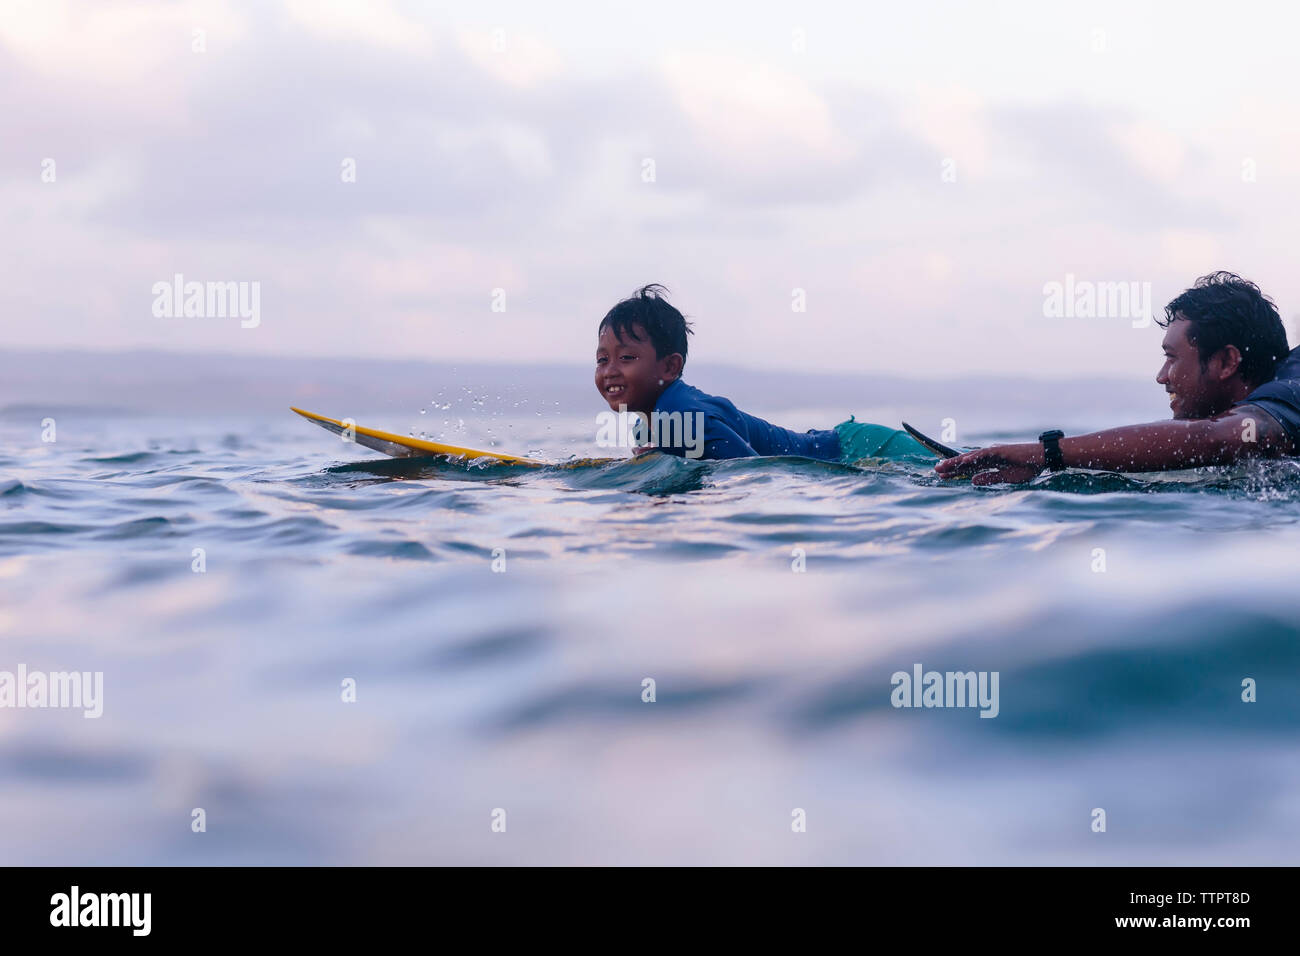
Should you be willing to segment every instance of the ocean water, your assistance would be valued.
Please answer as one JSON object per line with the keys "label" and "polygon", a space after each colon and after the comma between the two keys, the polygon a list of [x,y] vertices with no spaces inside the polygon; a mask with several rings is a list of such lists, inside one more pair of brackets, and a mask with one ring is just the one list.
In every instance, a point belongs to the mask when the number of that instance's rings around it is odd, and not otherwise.
{"label": "ocean water", "polygon": [[[172,418],[71,407],[57,412],[57,441],[41,442],[41,410],[14,406],[0,416],[0,671],[103,673],[100,717],[75,709],[0,707],[0,862],[11,864],[1292,864],[1300,850],[1300,467],[1291,462],[1153,476],[1064,474],[1012,489],[942,483],[925,468],[867,462],[852,467],[785,458],[703,464],[655,456],[603,465],[528,469],[441,459],[387,461],[286,413]],[[494,411],[494,441],[559,462],[592,453],[588,419],[504,409]],[[894,674],[916,669],[997,674],[996,717],[977,707],[893,707]],[[962,436],[973,445],[1003,437],[988,430]]]}

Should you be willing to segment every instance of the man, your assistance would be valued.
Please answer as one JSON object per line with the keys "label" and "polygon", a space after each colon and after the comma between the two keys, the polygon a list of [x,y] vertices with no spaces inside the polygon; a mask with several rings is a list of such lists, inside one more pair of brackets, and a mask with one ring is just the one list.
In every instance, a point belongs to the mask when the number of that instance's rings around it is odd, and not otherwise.
{"label": "man", "polygon": [[1277,457],[1300,454],[1300,347],[1288,353],[1286,334],[1275,306],[1254,284],[1226,271],[1204,276],[1165,307],[1164,362],[1156,380],[1169,392],[1173,421],[1119,427],[1066,439],[1059,431],[1045,432],[1037,443],[996,445],[939,462],[935,469],[944,479],[971,475],[973,485],[1028,481],[1047,468],[1058,470],[1066,467],[1136,472],[1228,464],[1249,457]]}

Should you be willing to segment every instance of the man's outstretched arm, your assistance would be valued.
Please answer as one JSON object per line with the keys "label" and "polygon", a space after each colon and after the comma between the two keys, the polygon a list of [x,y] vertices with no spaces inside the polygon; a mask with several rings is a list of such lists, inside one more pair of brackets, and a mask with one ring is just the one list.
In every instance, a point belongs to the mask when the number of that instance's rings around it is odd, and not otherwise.
{"label": "man's outstretched arm", "polygon": [[[1167,421],[1121,427],[1063,439],[1059,443],[1067,467],[1130,472],[1153,471],[1228,464],[1249,457],[1276,457],[1297,453],[1298,448],[1285,429],[1262,408],[1242,404],[1212,419]],[[972,475],[975,484],[1027,481],[1044,469],[1042,445],[1036,442],[993,446],[939,462],[935,469],[944,479]]]}

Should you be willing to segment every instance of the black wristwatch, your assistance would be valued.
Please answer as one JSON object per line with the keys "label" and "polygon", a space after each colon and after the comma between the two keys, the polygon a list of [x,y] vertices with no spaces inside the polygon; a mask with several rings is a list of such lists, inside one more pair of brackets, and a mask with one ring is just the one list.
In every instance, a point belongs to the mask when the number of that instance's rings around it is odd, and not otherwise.
{"label": "black wristwatch", "polygon": [[1044,460],[1046,468],[1053,472],[1065,470],[1066,467],[1059,444],[1060,439],[1065,437],[1064,432],[1058,429],[1043,432],[1039,437],[1044,449]]}

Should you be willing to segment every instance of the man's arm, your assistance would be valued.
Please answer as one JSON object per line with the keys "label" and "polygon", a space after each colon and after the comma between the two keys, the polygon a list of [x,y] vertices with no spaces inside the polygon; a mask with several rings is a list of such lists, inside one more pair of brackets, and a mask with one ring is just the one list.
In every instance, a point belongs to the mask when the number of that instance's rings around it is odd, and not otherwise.
{"label": "man's arm", "polygon": [[[1065,464],[1070,467],[1115,471],[1142,472],[1228,464],[1247,457],[1276,457],[1297,453],[1296,443],[1272,416],[1254,405],[1241,405],[1209,420],[1175,420],[1128,426],[1063,439],[1059,442]],[[944,479],[974,474],[974,484],[1028,481],[1044,468],[1042,445],[1035,443],[993,446],[940,462],[935,469]]]}

